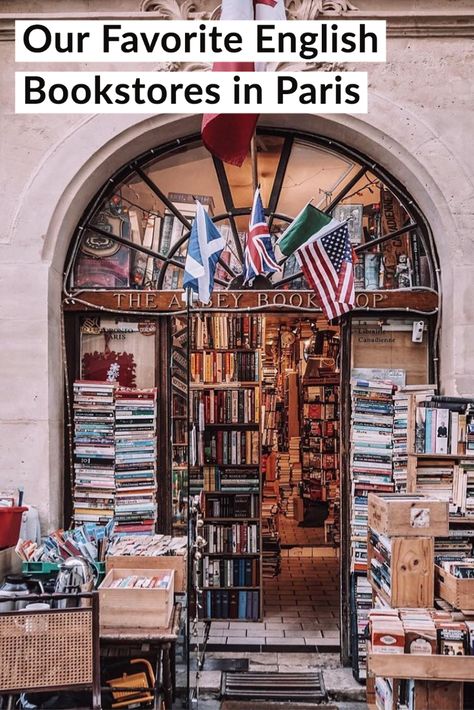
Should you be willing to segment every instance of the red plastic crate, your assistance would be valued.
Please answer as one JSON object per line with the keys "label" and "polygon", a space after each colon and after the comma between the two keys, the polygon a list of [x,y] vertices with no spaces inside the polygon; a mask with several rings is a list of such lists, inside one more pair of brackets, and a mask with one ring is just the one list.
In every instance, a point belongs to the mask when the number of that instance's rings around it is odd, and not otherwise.
{"label": "red plastic crate", "polygon": [[27,507],[13,506],[15,507],[0,507],[0,549],[11,547],[13,547],[17,544],[19,536],[23,512],[27,510]]}

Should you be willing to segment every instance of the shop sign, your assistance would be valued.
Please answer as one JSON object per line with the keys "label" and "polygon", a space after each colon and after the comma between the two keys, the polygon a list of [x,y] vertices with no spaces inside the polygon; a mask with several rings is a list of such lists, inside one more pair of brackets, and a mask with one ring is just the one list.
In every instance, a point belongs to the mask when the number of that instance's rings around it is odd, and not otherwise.
{"label": "shop sign", "polygon": [[[181,311],[186,309],[182,291],[123,291],[108,292],[82,292],[75,297],[66,298],[65,308],[69,310],[79,310],[100,308],[105,310],[120,311],[166,312]],[[316,294],[312,291],[297,290],[248,291],[216,291],[212,296],[212,300],[204,308],[226,310],[253,308],[261,308],[265,310],[304,310],[319,311]],[[438,306],[438,294],[428,289],[416,289],[408,291],[362,291],[356,293],[356,308],[364,310],[395,309],[410,309],[426,312],[434,312]],[[193,310],[197,309],[200,304],[194,304]]]}

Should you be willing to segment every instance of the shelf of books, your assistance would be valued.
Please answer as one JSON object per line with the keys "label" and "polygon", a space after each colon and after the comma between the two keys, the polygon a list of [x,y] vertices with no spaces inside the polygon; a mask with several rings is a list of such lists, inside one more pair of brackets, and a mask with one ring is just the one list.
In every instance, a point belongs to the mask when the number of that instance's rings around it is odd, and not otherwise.
{"label": "shelf of books", "polygon": [[74,385],[74,526],[89,522],[105,524],[114,518],[116,533],[151,533],[155,530],[157,519],[157,389],[124,389],[110,382],[76,381]]}
{"label": "shelf of books", "polygon": [[370,491],[383,492],[390,492],[394,491],[393,472],[393,444],[394,398],[395,387],[391,383],[353,379],[351,383],[351,449],[350,468],[352,495],[351,500],[351,562],[352,584],[354,592],[351,598],[351,612],[356,624],[352,638],[353,672],[357,680],[366,678],[366,651],[361,629],[368,612],[367,601],[367,547],[368,525],[368,496]]}
{"label": "shelf of books", "polygon": [[303,491],[310,494],[312,500],[328,501],[329,505],[328,517],[325,523],[325,542],[339,544],[340,538],[340,480],[339,457],[339,376],[327,376],[318,378],[303,379],[302,385],[303,395],[303,434],[301,442]]}
{"label": "shelf of books", "polygon": [[201,506],[204,522],[202,533],[207,545],[203,549],[201,580],[203,592],[202,619],[259,620],[262,615],[262,602],[260,434],[260,353],[261,335],[259,318],[255,316],[226,316],[214,315],[194,319],[191,339],[192,349],[190,359],[190,418],[196,425],[196,460],[190,471],[192,494],[202,491]]}

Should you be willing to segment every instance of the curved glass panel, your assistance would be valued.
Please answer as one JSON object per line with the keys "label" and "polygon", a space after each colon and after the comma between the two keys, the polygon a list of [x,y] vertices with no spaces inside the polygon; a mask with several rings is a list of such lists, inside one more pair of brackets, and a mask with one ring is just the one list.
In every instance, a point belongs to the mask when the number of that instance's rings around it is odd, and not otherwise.
{"label": "curved glass panel", "polygon": [[[225,165],[212,158],[198,139],[184,139],[181,146],[164,149],[156,148],[122,168],[101,191],[107,196],[86,215],[77,230],[68,267],[70,289],[181,289],[190,230],[195,214],[195,198],[199,199],[224,236],[226,245],[216,272],[215,289],[239,288],[253,194],[254,171],[259,184],[274,244],[294,217],[309,202],[341,221],[347,220],[357,260],[356,265],[358,290],[435,287],[433,258],[427,240],[427,229],[409,196],[384,173],[361,157],[357,161],[325,139],[294,136],[291,132],[263,130],[256,137],[256,166],[250,155],[241,168]],[[286,258],[275,245],[275,254],[283,270],[270,276],[274,288],[296,289],[308,287],[294,257]]]}

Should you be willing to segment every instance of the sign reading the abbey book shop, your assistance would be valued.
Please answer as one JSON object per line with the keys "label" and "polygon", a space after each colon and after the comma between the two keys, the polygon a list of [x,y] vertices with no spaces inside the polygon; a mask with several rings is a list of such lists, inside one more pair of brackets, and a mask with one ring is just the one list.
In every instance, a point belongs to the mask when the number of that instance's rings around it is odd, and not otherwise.
{"label": "sign reading the abbey book shop", "polygon": [[[184,310],[186,305],[183,299],[183,291],[124,291],[83,291],[75,297],[67,298],[64,305],[67,310],[93,310],[97,308],[115,311],[171,312]],[[211,302],[205,306],[193,303],[193,310],[205,310],[209,309],[226,310],[257,308],[264,310],[321,310],[317,302],[316,294],[312,291],[292,291],[288,290],[260,291],[244,290],[246,291],[217,291],[213,293]],[[426,289],[416,289],[408,291],[364,291],[356,293],[356,309],[363,310],[381,309],[394,310],[404,309],[421,311],[426,313],[435,311],[438,306],[438,295],[433,291]]]}

